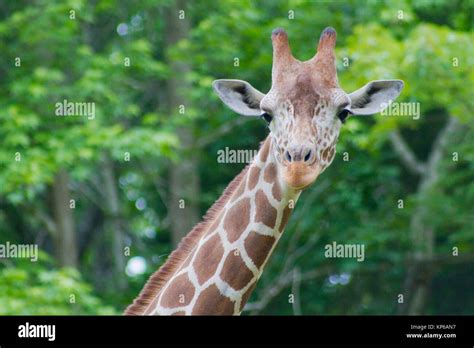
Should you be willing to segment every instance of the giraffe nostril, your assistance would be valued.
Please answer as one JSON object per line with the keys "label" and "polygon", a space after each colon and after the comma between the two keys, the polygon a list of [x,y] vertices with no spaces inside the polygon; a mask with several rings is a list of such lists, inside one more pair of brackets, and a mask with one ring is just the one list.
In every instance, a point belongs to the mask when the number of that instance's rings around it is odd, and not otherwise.
{"label": "giraffe nostril", "polygon": [[289,163],[290,161],[291,163],[292,159],[291,156],[288,150],[287,152],[286,150],[285,155],[285,156]]}
{"label": "giraffe nostril", "polygon": [[307,162],[310,160],[312,152],[310,149],[304,158],[304,161]]}

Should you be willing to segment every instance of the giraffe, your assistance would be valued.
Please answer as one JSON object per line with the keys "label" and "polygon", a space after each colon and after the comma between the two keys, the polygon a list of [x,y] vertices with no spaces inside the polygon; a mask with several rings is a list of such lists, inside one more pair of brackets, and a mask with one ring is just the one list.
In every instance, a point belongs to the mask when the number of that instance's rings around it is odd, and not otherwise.
{"label": "giraffe", "polygon": [[279,27],[272,32],[273,57],[271,90],[265,95],[243,80],[215,80],[212,85],[220,99],[232,110],[245,116],[262,117],[268,123],[269,133],[252,162],[232,181],[204,217],[181,242],[162,267],[152,275],[138,297],[125,311],[125,315],[240,315],[279,239],[282,235],[293,208],[302,191],[313,183],[316,179],[334,160],[335,148],[341,126],[349,116],[374,114],[382,110],[400,94],[403,84],[402,80],[376,80],[348,95],[338,85],[335,56],[336,31],[330,27],[322,31],[315,56],[309,60],[302,62],[292,56],[286,32]]}

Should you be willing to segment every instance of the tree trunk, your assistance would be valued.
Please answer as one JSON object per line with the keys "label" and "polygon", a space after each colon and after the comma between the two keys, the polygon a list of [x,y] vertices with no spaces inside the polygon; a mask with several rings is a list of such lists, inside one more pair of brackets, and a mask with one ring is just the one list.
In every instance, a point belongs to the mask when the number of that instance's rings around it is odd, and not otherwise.
{"label": "tree trunk", "polygon": [[430,284],[435,272],[431,263],[434,256],[435,242],[435,231],[429,220],[429,213],[423,202],[423,198],[427,196],[438,180],[438,173],[442,157],[446,149],[446,146],[451,137],[456,133],[460,125],[456,118],[449,117],[445,126],[439,133],[434,142],[427,160],[424,164],[419,162],[404,141],[400,134],[396,132],[392,134],[391,139],[394,148],[408,169],[421,177],[417,188],[416,195],[420,203],[414,210],[413,214],[410,221],[410,238],[413,244],[414,250],[409,261],[404,287],[407,301],[402,307],[400,312],[404,314],[415,315],[419,315],[424,313],[430,289]]}
{"label": "tree trunk", "polygon": [[103,157],[102,169],[104,188],[104,195],[106,202],[106,218],[105,229],[107,236],[106,240],[110,241],[112,250],[111,250],[113,273],[113,281],[119,289],[124,289],[126,285],[125,278],[120,274],[123,274],[125,267],[125,258],[123,245],[124,235],[123,227],[121,217],[120,201],[117,187],[113,163],[107,155]]}
{"label": "tree trunk", "polygon": [[65,266],[78,267],[78,252],[73,211],[70,206],[71,197],[68,185],[69,183],[69,177],[67,172],[63,169],[58,172],[52,185],[52,196],[53,200],[52,207],[55,224],[55,232],[53,236],[55,250],[55,254],[60,266]]}
{"label": "tree trunk", "polygon": [[[415,270],[413,286],[411,290],[411,300],[408,305],[407,314],[412,315],[419,315],[424,313],[429,294],[431,281],[435,273],[429,262],[430,262],[434,255],[435,243],[435,232],[429,221],[427,208],[424,204],[420,204],[417,208],[411,220],[411,238],[416,249],[413,256],[415,260]],[[422,176],[418,188],[417,195],[421,198],[425,197],[434,186],[438,179],[438,172],[443,155],[445,152],[447,143],[460,127],[458,120],[453,117],[449,117],[445,126],[440,132],[432,146],[432,150],[427,160],[426,171]]]}
{"label": "tree trunk", "polygon": [[[179,242],[199,220],[199,212],[198,199],[200,191],[200,183],[198,169],[198,159],[190,153],[196,143],[192,131],[192,125],[181,126],[176,130],[181,146],[179,162],[171,163],[169,175],[169,187],[170,191],[168,209],[173,246],[176,246]],[[167,59],[172,72],[167,84],[168,113],[173,117],[179,117],[178,109],[181,104],[186,109],[190,107],[189,100],[186,96],[191,88],[186,80],[186,76],[191,69],[186,62]],[[186,9],[186,1],[176,0],[167,10],[166,19],[166,44],[168,49],[181,39],[188,37],[190,23],[189,15]],[[180,18],[180,11],[184,11],[184,18]]]}

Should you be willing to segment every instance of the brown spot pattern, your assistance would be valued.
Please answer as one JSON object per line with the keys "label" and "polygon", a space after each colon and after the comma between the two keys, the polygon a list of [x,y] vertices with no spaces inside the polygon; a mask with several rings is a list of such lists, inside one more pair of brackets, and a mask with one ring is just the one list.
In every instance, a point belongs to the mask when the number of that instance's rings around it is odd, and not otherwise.
{"label": "brown spot pattern", "polygon": [[199,250],[198,254],[196,256],[196,260],[194,264],[194,269],[197,275],[198,281],[201,285],[214,275],[215,272],[224,253],[224,249],[222,245],[222,241],[218,234],[216,234],[203,244]]}
{"label": "brown spot pattern", "polygon": [[327,148],[322,152],[322,157],[321,155],[322,160],[327,161],[329,157],[330,148],[329,147]]}
{"label": "brown spot pattern", "polygon": [[220,275],[221,279],[229,284],[234,290],[239,290],[246,286],[250,281],[253,277],[253,273],[251,271],[246,265],[243,260],[239,252],[235,249],[230,252],[226,259]]}
{"label": "brown spot pattern", "polygon": [[230,242],[232,242],[238,239],[249,223],[250,215],[250,198],[244,198],[239,201],[235,204],[230,209],[227,213],[224,220],[224,227],[227,232],[227,236]]}
{"label": "brown spot pattern", "polygon": [[276,164],[272,163],[267,166],[266,167],[264,173],[264,180],[269,183],[273,183],[275,181],[277,174]]}
{"label": "brown spot pattern", "polygon": [[179,269],[180,270],[181,270],[187,267],[191,261],[195,252],[192,252],[186,259]]}
{"label": "brown spot pattern", "polygon": [[189,304],[192,299],[194,295],[195,290],[193,285],[188,278],[187,274],[183,274],[173,279],[171,283],[165,291],[160,301],[161,306],[170,308],[175,307],[185,306]]}
{"label": "brown spot pattern", "polygon": [[224,212],[220,212],[213,223],[212,224],[209,229],[211,231],[215,231],[219,225],[221,221],[224,214]]}
{"label": "brown spot pattern", "polygon": [[252,167],[250,170],[248,180],[248,189],[251,190],[255,187],[259,179],[260,173],[260,168],[256,166],[252,166]]}
{"label": "brown spot pattern", "polygon": [[245,187],[246,183],[245,180],[242,180],[242,181],[239,185],[238,189],[234,192],[231,202],[233,202],[237,200],[244,192],[245,191]]}
{"label": "brown spot pattern", "polygon": [[282,197],[281,194],[281,190],[280,186],[278,182],[275,182],[272,188],[272,194],[275,200],[280,201]]}
{"label": "brown spot pattern", "polygon": [[264,143],[260,151],[260,159],[262,162],[266,162],[267,160],[268,155],[270,146],[270,142],[269,138],[267,138]]}
{"label": "brown spot pattern", "polygon": [[259,270],[260,269],[267,257],[272,247],[276,241],[274,237],[262,235],[252,231],[246,239],[244,243],[246,251],[249,256],[253,261]]}
{"label": "brown spot pattern", "polygon": [[234,303],[228,298],[222,295],[219,291],[216,285],[213,284],[207,288],[200,294],[194,307],[192,311],[192,315],[232,315],[234,312]]}
{"label": "brown spot pattern", "polygon": [[255,281],[249,288],[242,296],[240,307],[240,311],[242,311],[245,305],[249,299],[254,290],[256,286],[257,282]]}
{"label": "brown spot pattern", "polygon": [[274,228],[276,223],[277,211],[270,203],[264,192],[261,189],[257,191],[255,198],[256,205],[256,209],[255,222],[261,222],[271,228]]}
{"label": "brown spot pattern", "polygon": [[288,221],[293,209],[292,209],[288,206],[286,206],[283,212],[283,214],[281,222],[279,228],[280,233],[282,232],[286,225]]}

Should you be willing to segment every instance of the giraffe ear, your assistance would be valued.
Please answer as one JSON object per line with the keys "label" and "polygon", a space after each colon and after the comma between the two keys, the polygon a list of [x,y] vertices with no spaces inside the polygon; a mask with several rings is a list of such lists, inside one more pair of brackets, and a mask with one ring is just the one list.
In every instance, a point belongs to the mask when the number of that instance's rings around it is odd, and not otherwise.
{"label": "giraffe ear", "polygon": [[350,96],[351,102],[351,106],[350,113],[357,115],[368,115],[375,114],[384,110],[393,101],[398,97],[404,85],[403,80],[376,80],[370,82],[363,87],[348,95]]}
{"label": "giraffe ear", "polygon": [[220,98],[229,108],[238,113],[245,116],[261,116],[260,102],[265,95],[250,85],[248,82],[240,80],[224,80],[222,79],[213,81],[213,87]]}

